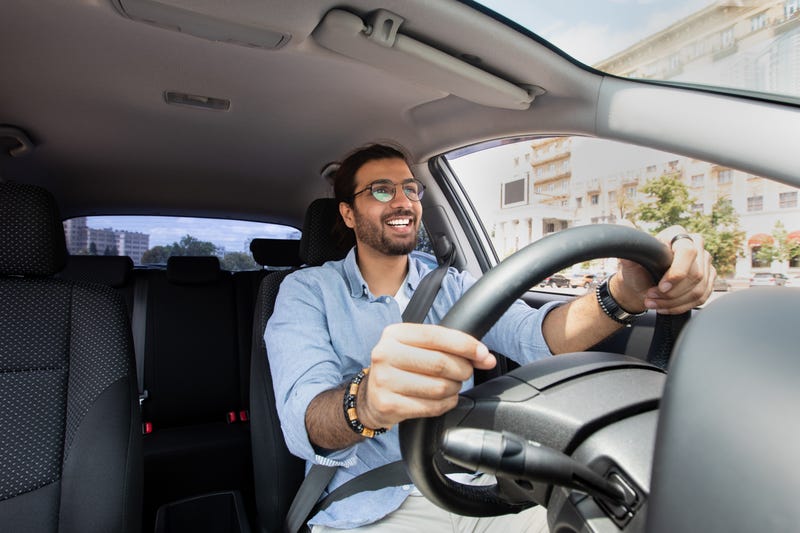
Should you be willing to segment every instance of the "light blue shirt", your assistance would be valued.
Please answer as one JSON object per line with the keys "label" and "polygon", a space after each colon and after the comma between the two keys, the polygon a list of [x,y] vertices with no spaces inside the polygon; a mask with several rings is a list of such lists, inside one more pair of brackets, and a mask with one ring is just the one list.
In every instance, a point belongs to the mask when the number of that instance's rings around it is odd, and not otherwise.
{"label": "light blue shirt", "polygon": [[[293,454],[307,461],[307,470],[313,462],[339,467],[329,486],[329,491],[369,470],[401,459],[397,426],[373,439],[366,439],[351,447],[320,456],[309,442],[305,424],[305,412],[311,400],[324,391],[339,387],[363,368],[370,365],[370,353],[387,325],[402,322],[400,307],[392,296],[376,296],[370,293],[357,265],[354,248],[345,259],[298,271],[288,276],[281,284],[274,311],[265,331],[265,338],[276,398],[277,408],[287,446]],[[556,303],[548,304],[537,310],[517,300],[482,340],[491,349],[523,364],[552,355],[541,333],[542,319]],[[409,485],[359,493],[335,503],[312,518],[308,524],[350,529],[371,523],[398,509],[413,488]],[[436,324],[475,281],[469,274],[450,268],[424,322]],[[411,254],[409,258],[409,272],[402,289],[410,298],[421,279],[431,268]]]}

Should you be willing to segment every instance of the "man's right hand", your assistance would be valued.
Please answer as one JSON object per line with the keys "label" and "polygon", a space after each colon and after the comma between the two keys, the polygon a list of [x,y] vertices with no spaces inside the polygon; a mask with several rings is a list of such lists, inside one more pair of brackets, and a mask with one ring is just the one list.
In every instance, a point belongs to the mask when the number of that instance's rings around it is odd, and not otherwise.
{"label": "man's right hand", "polygon": [[489,369],[495,366],[496,360],[485,345],[470,335],[459,331],[435,325],[402,323],[388,326],[372,351],[370,372],[365,387],[360,387],[357,402],[358,417],[361,423],[370,428],[390,427],[406,419],[441,415],[456,406],[463,382],[471,377],[474,368]]}

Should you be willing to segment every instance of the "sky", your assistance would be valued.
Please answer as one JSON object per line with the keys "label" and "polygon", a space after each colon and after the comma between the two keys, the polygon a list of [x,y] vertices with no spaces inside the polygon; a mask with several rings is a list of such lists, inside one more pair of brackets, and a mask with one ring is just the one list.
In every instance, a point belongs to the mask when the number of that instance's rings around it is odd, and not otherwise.
{"label": "sky", "polygon": [[168,245],[178,241],[184,236],[189,234],[203,241],[209,241],[218,246],[224,246],[227,253],[245,251],[245,245],[251,238],[299,238],[300,233],[297,229],[279,225],[244,221],[234,221],[181,217],[95,216],[86,218],[88,227],[97,229],[108,228],[145,233],[150,235],[150,247]]}
{"label": "sky", "polygon": [[664,29],[676,21],[704,8],[714,2],[709,0],[558,0],[551,1],[534,0],[479,0],[486,6],[528,28],[586,64],[591,65],[607,58],[650,35]]}

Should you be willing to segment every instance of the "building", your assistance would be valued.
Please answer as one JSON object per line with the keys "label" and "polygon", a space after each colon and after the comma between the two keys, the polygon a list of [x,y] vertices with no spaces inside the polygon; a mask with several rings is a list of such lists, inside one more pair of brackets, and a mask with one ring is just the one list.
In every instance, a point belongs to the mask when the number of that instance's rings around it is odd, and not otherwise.
{"label": "building", "polygon": [[[776,219],[780,220],[791,237],[800,241],[800,210],[797,203],[798,190],[763,178],[720,165],[665,153],[606,143],[599,147],[594,139],[561,137],[535,140],[504,151],[505,161],[493,161],[489,167],[502,173],[499,206],[489,228],[494,247],[503,257],[548,234],[571,226],[618,222],[641,200],[640,188],[649,180],[666,174],[681,178],[690,190],[696,212],[708,213],[719,198],[730,198],[740,218],[740,225],[746,233],[746,243],[737,262],[735,276],[746,277],[755,271],[774,269],[800,273],[800,259],[796,258],[785,264],[761,264],[755,255],[761,245],[770,241]],[[614,74],[643,79],[652,78],[727,86],[749,90],[763,90],[794,95],[800,94],[800,0],[720,0],[599,63],[594,67]]]}
{"label": "building", "polygon": [[136,264],[140,264],[142,256],[149,247],[149,235],[137,232],[119,231],[112,228],[88,228],[86,217],[80,217],[63,221],[68,253],[75,255],[128,255]]}

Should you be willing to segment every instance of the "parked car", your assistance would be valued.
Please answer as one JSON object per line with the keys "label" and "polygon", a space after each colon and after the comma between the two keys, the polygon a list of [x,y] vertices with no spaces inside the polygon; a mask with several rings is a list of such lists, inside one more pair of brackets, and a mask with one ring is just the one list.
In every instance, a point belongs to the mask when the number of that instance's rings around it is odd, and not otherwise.
{"label": "parked car", "polygon": [[576,288],[580,287],[588,289],[594,286],[596,282],[596,274],[592,273],[580,273],[572,275],[570,283],[572,288]]}
{"label": "parked car", "polygon": [[768,286],[786,286],[789,278],[785,275],[781,273],[767,273],[761,272],[753,275],[750,279],[749,287]]}
{"label": "parked car", "polygon": [[729,281],[721,277],[717,277],[714,282],[713,290],[719,292],[725,292],[729,291],[731,286]]}
{"label": "parked car", "polygon": [[562,274],[556,273],[544,279],[539,285],[540,287],[559,288],[570,287],[570,279]]}
{"label": "parked car", "polygon": [[[271,267],[299,268],[302,260],[328,246],[295,248],[310,204],[333,197],[327,171],[350,150],[383,139],[406,149],[414,176],[425,184],[423,224],[430,243],[452,242],[456,267],[482,280],[537,234],[550,233],[552,267],[540,279],[592,259],[573,255],[572,218],[609,232],[600,243],[612,242],[623,197],[639,195],[647,178],[665,175],[691,179],[700,161],[715,189],[762,195],[765,208],[799,187],[797,148],[800,114],[796,2],[715,2],[674,18],[644,34],[666,11],[662,2],[520,2],[436,0],[243,0],[3,0],[0,21],[0,191],[23,190],[13,201],[0,203],[0,480],[0,532],[80,531],[84,532],[281,531],[306,466],[287,450],[279,422],[257,319],[269,312],[269,305],[256,306],[261,279],[275,280]],[[699,531],[711,533],[794,529],[800,522],[795,440],[798,397],[796,291],[737,291],[692,313],[670,366],[665,365],[675,334],[652,336],[656,313],[649,312],[589,352],[561,354],[503,375],[510,366],[503,357],[491,372],[478,372],[459,406],[475,410],[427,427],[437,429],[456,419],[487,431],[485,471],[507,466],[553,465],[525,478],[517,472],[491,488],[416,483],[424,494],[453,513],[471,516],[508,513],[541,503],[557,531]],[[539,266],[532,264],[486,293],[515,300],[505,289],[522,279],[524,303],[537,308],[575,299],[572,295],[527,290],[541,282],[523,276]],[[171,218],[120,230],[135,217],[168,217],[202,220],[212,239],[237,238],[207,246]],[[259,255],[257,242],[278,248],[250,271],[222,271],[217,259],[234,253]],[[19,235],[59,235],[64,221],[73,250],[66,269],[54,259],[60,238],[27,241]],[[442,449],[443,434],[409,439],[406,457]],[[281,226],[281,235],[252,235],[218,220]],[[503,459],[488,449],[504,431],[524,437]],[[48,206],[47,216],[5,218],[12,207]],[[99,343],[91,335],[113,318],[127,326]],[[478,301],[465,314],[486,322],[498,315]],[[94,295],[113,302],[112,313],[88,311]],[[623,41],[637,44],[624,57],[601,46]],[[39,186],[53,194],[48,204],[28,193]],[[619,168],[620,154],[642,149],[628,166]],[[409,467],[413,477],[439,471],[428,465]],[[377,439],[411,436],[405,425]],[[106,260],[96,273],[80,270],[94,259]],[[348,451],[337,450],[324,459],[348,462]],[[749,88],[729,85],[750,75],[757,83]],[[613,21],[625,23],[608,34],[594,33]],[[95,409],[98,398],[128,401]],[[596,278],[582,274],[575,286],[590,287]],[[125,357],[106,358],[114,347],[126,350]],[[132,242],[146,248],[120,256]],[[752,39],[759,48],[737,55]],[[358,285],[340,295],[364,295]],[[652,17],[631,17],[649,6]],[[640,339],[657,338],[653,351]],[[364,340],[367,327],[351,333]],[[732,205],[750,205],[742,195]]]}

